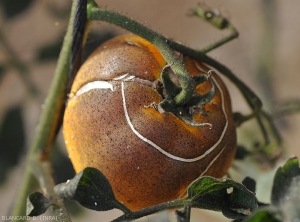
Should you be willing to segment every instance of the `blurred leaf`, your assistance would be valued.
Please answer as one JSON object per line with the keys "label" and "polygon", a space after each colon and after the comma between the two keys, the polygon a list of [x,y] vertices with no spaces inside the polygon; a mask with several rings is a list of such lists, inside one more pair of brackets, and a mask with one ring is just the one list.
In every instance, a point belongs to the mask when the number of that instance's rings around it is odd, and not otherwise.
{"label": "blurred leaf", "polygon": [[187,206],[182,210],[175,210],[175,214],[177,221],[178,222],[190,222],[190,220],[191,208],[188,206]]}
{"label": "blurred leaf", "polygon": [[[73,177],[75,173],[73,166],[69,158],[62,152],[61,148],[58,143],[56,143],[52,151],[51,156],[51,161],[54,173],[53,178],[55,182],[55,184],[61,183],[68,180],[68,179]],[[77,202],[73,201],[65,201],[64,203],[67,210],[69,214],[76,217],[80,215],[83,211],[83,209]]]}
{"label": "blurred leaf", "polygon": [[239,145],[237,147],[235,158],[235,160],[242,160],[248,156],[249,156],[250,152],[243,146]]}
{"label": "blurred leaf", "polygon": [[188,189],[188,197],[192,202],[192,207],[220,211],[228,218],[237,219],[245,217],[245,215],[249,215],[257,208],[257,204],[255,195],[245,187],[245,186],[230,179],[217,179],[210,177],[202,177],[194,182]]}
{"label": "blurred leaf", "polygon": [[300,176],[297,176],[292,179],[292,182],[288,191],[285,195],[284,199],[281,199],[280,208],[279,206],[280,210],[278,211],[282,212],[283,218],[284,216],[284,221],[299,221],[300,217]]}
{"label": "blurred leaf", "polygon": [[54,147],[51,154],[51,161],[54,172],[53,179],[54,177],[55,184],[62,183],[73,177],[75,173],[73,166],[69,158],[62,152],[62,148],[60,147],[58,143],[55,143]]}
{"label": "blurred leaf", "polygon": [[249,177],[246,177],[242,182],[243,185],[249,190],[254,193],[255,193],[256,189],[256,181]]}
{"label": "blurred leaf", "polygon": [[271,203],[278,206],[278,204],[279,206],[281,201],[285,201],[290,188],[294,177],[299,176],[300,176],[300,170],[298,160],[296,157],[292,157],[294,158],[291,158],[286,162],[284,166],[280,167],[279,168],[276,173],[274,179],[272,191],[271,196]]}
{"label": "blurred leaf", "polygon": [[12,167],[18,163],[19,158],[23,152],[25,145],[25,139],[24,124],[22,116],[22,110],[20,106],[16,106],[6,111],[5,116],[4,114],[4,119],[0,127],[0,180],[0,184],[4,182],[8,169]]}
{"label": "blurred leaf", "polygon": [[289,115],[300,112],[300,99],[296,98],[298,99],[294,98],[296,99],[291,99],[286,101],[283,103],[279,104],[279,106],[278,111],[274,111],[276,112],[272,114],[273,119],[274,118],[279,118],[284,116]]}
{"label": "blurred leaf", "polygon": [[300,217],[300,172],[298,160],[296,157],[288,159],[284,166],[279,167],[274,177],[274,181],[271,196],[271,205],[260,204],[260,208],[244,221],[251,222],[269,222],[292,221],[298,221]]}
{"label": "blurred leaf", "polygon": [[245,222],[281,222],[282,220],[281,216],[280,216],[276,210],[266,209],[261,209],[255,212],[255,213],[245,220]]}
{"label": "blurred leaf", "polygon": [[3,9],[4,15],[6,19],[10,19],[14,17],[28,9],[34,1],[35,0],[1,0],[0,3],[0,4]]}
{"label": "blurred leaf", "polygon": [[[57,60],[59,54],[61,49],[63,39],[64,38],[60,37],[53,41],[43,45],[41,48],[39,48],[37,53],[36,60],[43,62],[46,62],[52,60]],[[109,39],[110,39],[117,35],[111,32],[104,32],[106,31],[99,33],[91,32],[88,37],[88,40],[84,48],[83,57],[83,61],[100,45]]]}
{"label": "blurred leaf", "polygon": [[31,216],[38,216],[44,213],[48,208],[51,205],[49,200],[41,193],[37,192],[30,194],[27,199],[26,215]]}
{"label": "blurred leaf", "polygon": [[88,167],[79,173],[71,180],[66,182],[67,183],[58,184],[54,189],[57,195],[63,199],[70,199],[76,201],[83,206],[89,209],[100,211],[105,211],[110,210],[116,208],[121,210],[127,208],[120,203],[116,200],[114,194],[110,185],[106,178],[101,172],[96,169]]}
{"label": "blurred leaf", "polygon": [[4,76],[6,69],[5,65],[1,64],[0,65],[0,83],[1,81]]}
{"label": "blurred leaf", "polygon": [[52,42],[45,44],[40,48],[38,50],[36,59],[39,61],[44,62],[51,60],[57,60],[61,49],[63,38],[58,38]]}

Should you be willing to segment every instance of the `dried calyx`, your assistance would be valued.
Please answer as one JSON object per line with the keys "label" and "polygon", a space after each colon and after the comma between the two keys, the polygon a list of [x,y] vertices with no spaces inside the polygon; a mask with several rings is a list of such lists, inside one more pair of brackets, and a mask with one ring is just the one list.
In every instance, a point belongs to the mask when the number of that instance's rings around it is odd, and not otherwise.
{"label": "dried calyx", "polygon": [[210,81],[212,86],[210,90],[206,94],[201,95],[195,91],[192,97],[187,100],[184,105],[177,105],[174,100],[175,97],[181,90],[177,76],[173,72],[169,66],[163,69],[161,77],[163,83],[159,82],[156,85],[156,89],[162,97],[163,101],[158,104],[157,108],[160,113],[171,112],[178,117],[185,121],[189,125],[196,127],[200,127],[204,125],[201,123],[199,124],[193,121],[193,115],[200,112],[205,113],[204,105],[211,101],[215,95],[216,89],[214,81],[211,77],[213,71],[211,69],[207,72],[200,73],[196,76],[193,77],[194,81],[195,81],[197,86],[198,86],[207,81]]}

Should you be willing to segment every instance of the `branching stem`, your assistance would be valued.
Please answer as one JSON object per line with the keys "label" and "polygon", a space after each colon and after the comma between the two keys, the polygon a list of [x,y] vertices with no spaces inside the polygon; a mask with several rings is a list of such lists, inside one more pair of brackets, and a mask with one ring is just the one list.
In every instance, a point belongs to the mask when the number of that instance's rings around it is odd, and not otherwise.
{"label": "branching stem", "polygon": [[88,6],[88,19],[93,20],[99,20],[107,22],[113,24],[129,31],[140,36],[153,44],[158,48],[168,64],[171,64],[172,69],[177,75],[181,84],[182,90],[174,99],[177,105],[182,105],[186,103],[192,96],[194,92],[196,86],[195,82],[191,76],[169,46],[169,40],[163,36],[155,32],[143,25],[127,17],[114,12],[99,8],[98,7],[93,0],[90,0]]}
{"label": "branching stem", "polygon": [[217,48],[226,43],[238,37],[238,32],[234,26],[230,23],[231,22],[221,15],[218,10],[212,10],[208,9],[202,4],[201,3],[198,7],[191,9],[191,14],[200,18],[203,20],[208,22],[215,27],[219,29],[226,29],[230,30],[231,34],[210,45],[199,51],[203,52],[201,53],[206,53],[213,50],[213,49]]}
{"label": "branching stem", "polygon": [[[186,70],[180,62],[175,56],[171,49],[178,51],[185,55],[203,62],[215,68],[231,80],[239,89],[253,111],[251,114],[242,117],[239,124],[252,118],[257,116],[261,109],[262,103],[257,95],[246,85],[232,73],[230,69],[206,55],[204,52],[209,51],[223,44],[233,38],[237,37],[238,34],[234,27],[226,20],[222,28],[229,28],[233,34],[216,44],[200,51],[194,50],[174,41],[169,40],[163,36],[153,31],[139,23],[127,17],[114,12],[99,8],[93,0],[88,0],[88,19],[104,21],[116,25],[142,37],[154,44],[161,52],[168,64],[172,64],[172,69],[179,77],[182,89],[183,89],[174,99],[177,105],[185,104],[191,97],[196,85]],[[212,21],[211,23],[218,27],[218,21]],[[261,125],[263,129],[265,127]]]}

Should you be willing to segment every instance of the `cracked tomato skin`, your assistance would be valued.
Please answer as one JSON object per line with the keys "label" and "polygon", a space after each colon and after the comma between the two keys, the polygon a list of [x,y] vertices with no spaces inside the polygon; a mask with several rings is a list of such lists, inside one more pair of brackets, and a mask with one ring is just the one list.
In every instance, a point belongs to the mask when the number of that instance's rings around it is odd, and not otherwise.
{"label": "cracked tomato skin", "polygon": [[[225,174],[233,160],[236,148],[236,130],[233,122],[230,98],[226,87],[217,74],[213,73],[211,78],[215,82],[216,88],[215,96],[200,111],[193,114],[193,120],[197,123],[210,123],[201,127],[193,127],[170,112],[162,113],[158,112],[154,105],[162,102],[162,97],[153,86],[159,78],[166,63],[157,48],[140,37],[133,35],[127,35],[114,38],[101,45],[87,60],[80,69],[75,79],[65,113],[63,128],[65,142],[69,156],[77,173],[87,167],[94,167],[101,171],[108,179],[118,200],[132,210],[136,210],[185,196],[188,186],[200,176],[207,175],[219,178]],[[210,70],[200,62],[184,57],[183,61],[187,70],[193,76]],[[207,93],[212,87],[211,81],[206,81],[197,86],[196,91],[201,94]]]}

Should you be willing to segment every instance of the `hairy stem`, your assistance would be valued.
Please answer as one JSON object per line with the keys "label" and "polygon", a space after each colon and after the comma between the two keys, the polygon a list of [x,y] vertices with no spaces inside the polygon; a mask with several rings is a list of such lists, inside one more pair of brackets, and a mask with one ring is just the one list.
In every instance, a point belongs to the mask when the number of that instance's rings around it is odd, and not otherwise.
{"label": "hairy stem", "polygon": [[72,40],[72,31],[74,18],[74,14],[77,3],[77,1],[73,1],[72,9],[69,23],[67,32],[65,36],[62,49],[60,53],[59,58],[54,77],[48,96],[44,104],[44,108],[39,123],[37,132],[32,145],[28,153],[24,175],[20,189],[19,195],[18,195],[13,208],[11,215],[16,216],[24,216],[26,213],[26,199],[32,185],[33,177],[31,170],[31,164],[32,158],[40,157],[39,162],[48,159],[48,153],[51,149],[56,133],[60,120],[61,109],[64,107],[64,101],[69,72],[69,68],[70,52]]}
{"label": "hairy stem", "polygon": [[186,199],[178,199],[176,200],[170,201],[156,205],[149,207],[133,212],[129,214],[125,214],[118,218],[112,221],[113,222],[129,221],[153,214],[164,210],[171,209],[182,208],[185,206],[190,204],[190,201]]}
{"label": "hairy stem", "polygon": [[245,98],[250,107],[253,109],[253,113],[245,117],[245,119],[251,118],[255,116],[260,112],[262,104],[260,100],[256,94],[240,80],[226,67],[208,56],[203,52],[194,50],[174,41],[169,40],[163,36],[153,31],[133,20],[127,17],[114,12],[109,11],[105,9],[100,9],[93,0],[89,0],[88,9],[88,19],[105,21],[123,28],[144,38],[157,46],[168,63],[172,65],[172,69],[178,76],[181,81],[181,87],[184,89],[175,98],[175,102],[179,105],[187,102],[186,98],[190,99],[195,87],[195,83],[179,61],[178,60],[170,48],[182,53],[190,57],[201,61],[213,67],[222,73],[235,83]]}
{"label": "hairy stem", "polygon": [[71,219],[65,207],[64,206],[63,201],[55,194],[54,190],[54,186],[55,186],[51,171],[52,169],[51,165],[49,161],[45,161],[41,162],[38,157],[37,155],[36,157],[32,157],[31,162],[30,160],[31,166],[31,171],[37,179],[39,183],[40,187],[42,187],[43,192],[45,196],[49,199],[51,203],[51,207],[53,212],[56,217],[58,222],[71,222]]}
{"label": "hairy stem", "polygon": [[168,41],[165,37],[151,30],[145,26],[127,17],[114,12],[99,8],[98,7],[93,0],[90,0],[88,6],[88,19],[93,20],[98,20],[105,21],[125,29],[133,33],[138,35],[147,40],[153,44],[158,48],[168,64],[170,64],[172,69],[177,75],[181,84],[182,90],[174,99],[177,105],[182,105],[186,103],[192,96],[196,86],[195,82],[191,76],[180,61],[175,55],[169,46]]}
{"label": "hairy stem", "polygon": [[233,74],[231,70],[222,64],[203,53],[199,51],[189,48],[181,44],[176,42],[170,41],[170,45],[173,49],[182,53],[194,59],[199,60],[211,66],[220,72],[228,78],[235,84],[242,94],[246,100],[249,106],[253,109],[253,113],[251,114],[250,118],[254,117],[260,112],[262,105],[262,103],[258,96],[244,83],[237,77]]}
{"label": "hairy stem", "polygon": [[206,53],[213,50],[213,49],[217,48],[226,43],[238,37],[238,33],[235,27],[231,24],[229,20],[228,20],[224,17],[217,11],[209,9],[206,9],[205,5],[201,4],[198,7],[191,9],[192,15],[200,18],[205,21],[209,22],[210,24],[219,29],[226,29],[230,30],[231,34],[226,37],[225,37],[218,41],[208,46],[201,50],[199,50],[203,53]]}

